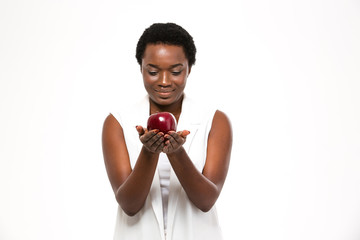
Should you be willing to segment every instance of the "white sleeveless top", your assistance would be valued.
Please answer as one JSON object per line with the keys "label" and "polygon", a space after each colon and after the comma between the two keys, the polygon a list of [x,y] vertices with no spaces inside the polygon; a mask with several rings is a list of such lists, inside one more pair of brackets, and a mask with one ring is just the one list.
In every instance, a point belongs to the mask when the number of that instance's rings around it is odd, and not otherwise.
{"label": "white sleeveless top", "polygon": [[[210,240],[222,240],[221,230],[219,225],[215,206],[207,212],[203,212],[199,209],[189,200],[176,175],[173,170],[166,165],[166,161],[161,156],[155,173],[149,194],[142,209],[135,216],[128,216],[119,205],[115,227],[114,240],[199,240],[203,239]],[[216,109],[207,107],[192,100],[185,96],[183,101],[181,114],[179,120],[177,130],[189,130],[190,132],[183,146],[198,171],[202,172],[206,159],[207,141]],[[147,95],[143,100],[132,106],[116,112],[112,112],[112,114],[122,126],[132,168],[134,167],[142,147],[138,134],[135,128],[136,125],[146,126],[149,113],[149,99]],[[166,212],[166,197],[168,202]]]}
{"label": "white sleeveless top", "polygon": [[169,193],[170,177],[171,169],[171,165],[165,153],[160,153],[158,164],[158,171],[160,184],[162,200],[163,213],[164,225],[165,234],[166,236],[167,224],[168,202]]}

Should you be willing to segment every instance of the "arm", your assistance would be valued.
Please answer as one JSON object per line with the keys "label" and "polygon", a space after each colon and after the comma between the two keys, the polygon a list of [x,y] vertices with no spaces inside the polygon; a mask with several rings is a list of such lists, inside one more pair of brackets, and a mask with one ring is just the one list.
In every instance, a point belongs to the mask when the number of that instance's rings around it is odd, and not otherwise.
{"label": "arm", "polygon": [[208,139],[206,162],[202,173],[197,170],[182,146],[184,139],[181,139],[181,134],[171,133],[171,137],[165,135],[168,140],[164,149],[168,156],[170,162],[182,186],[193,204],[201,210],[205,212],[209,211],[215,203],[222,189],[227,173],[229,165],[232,143],[232,133],[230,121],[224,113],[217,111],[214,117]]}
{"label": "arm", "polygon": [[137,127],[141,140],[144,144],[133,170],[131,168],[129,156],[125,141],[122,127],[112,115],[109,115],[106,119],[103,126],[102,141],[103,152],[106,169],[111,184],[117,201],[126,214],[133,216],[141,209],[144,204],[150,189],[158,160],[159,153],[162,148],[162,144],[163,136],[155,131],[146,132],[142,127]]}

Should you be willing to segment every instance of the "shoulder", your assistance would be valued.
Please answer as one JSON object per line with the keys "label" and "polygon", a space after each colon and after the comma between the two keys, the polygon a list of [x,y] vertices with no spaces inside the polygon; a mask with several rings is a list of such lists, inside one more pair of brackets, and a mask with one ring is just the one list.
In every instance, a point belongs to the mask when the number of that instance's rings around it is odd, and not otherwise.
{"label": "shoulder", "polygon": [[211,131],[221,131],[232,135],[232,131],[231,122],[228,116],[223,112],[219,110],[216,110],[216,111],[213,118]]}
{"label": "shoulder", "polygon": [[226,155],[227,157],[227,162],[230,158],[230,156],[233,140],[233,133],[231,124],[230,120],[224,112],[217,110],[214,116],[209,134],[208,141],[208,151],[213,151],[217,152],[212,154],[223,153],[225,157]]}
{"label": "shoulder", "polygon": [[114,115],[114,113],[109,113],[109,114],[105,119],[103,125],[104,126],[108,127],[111,126],[121,126],[119,121],[118,121]]}
{"label": "shoulder", "polygon": [[114,116],[114,115],[110,113],[105,119],[103,125],[103,138],[105,137],[112,136],[120,134],[122,134],[122,128],[120,123]]}

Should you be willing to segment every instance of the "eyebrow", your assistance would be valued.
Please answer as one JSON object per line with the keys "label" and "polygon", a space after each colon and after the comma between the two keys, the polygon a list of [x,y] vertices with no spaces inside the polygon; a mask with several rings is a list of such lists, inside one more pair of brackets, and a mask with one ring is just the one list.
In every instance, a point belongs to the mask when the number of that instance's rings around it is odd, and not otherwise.
{"label": "eyebrow", "polygon": [[[172,65],[168,68],[171,69],[179,66],[183,66],[183,64],[179,63],[177,64]],[[153,64],[148,64],[146,65],[154,68],[160,69],[161,68],[157,65]]]}

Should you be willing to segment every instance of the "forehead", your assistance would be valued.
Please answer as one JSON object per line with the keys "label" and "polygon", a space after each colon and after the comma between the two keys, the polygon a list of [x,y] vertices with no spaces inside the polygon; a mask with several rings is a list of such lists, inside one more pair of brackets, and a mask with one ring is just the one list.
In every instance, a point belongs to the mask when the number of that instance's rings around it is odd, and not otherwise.
{"label": "forehead", "polygon": [[158,64],[173,64],[182,63],[187,60],[182,46],[171,45],[161,44],[148,44],[145,50],[143,59],[143,63],[149,64],[147,63]]}

